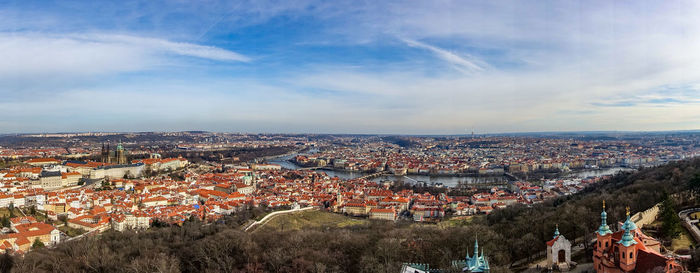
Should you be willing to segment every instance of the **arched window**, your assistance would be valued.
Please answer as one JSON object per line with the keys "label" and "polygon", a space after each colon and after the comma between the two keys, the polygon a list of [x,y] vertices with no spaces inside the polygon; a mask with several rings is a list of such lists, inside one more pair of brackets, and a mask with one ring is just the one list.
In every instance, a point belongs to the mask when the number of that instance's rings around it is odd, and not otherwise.
{"label": "arched window", "polygon": [[602,248],[602,243],[600,242],[598,242],[599,249],[601,246]]}
{"label": "arched window", "polygon": [[624,260],[625,256],[625,252],[622,252],[622,257]]}
{"label": "arched window", "polygon": [[630,251],[629,256],[630,259],[633,258],[633,252],[631,252]]}
{"label": "arched window", "polygon": [[608,246],[608,242],[606,240],[605,245],[606,249]]}

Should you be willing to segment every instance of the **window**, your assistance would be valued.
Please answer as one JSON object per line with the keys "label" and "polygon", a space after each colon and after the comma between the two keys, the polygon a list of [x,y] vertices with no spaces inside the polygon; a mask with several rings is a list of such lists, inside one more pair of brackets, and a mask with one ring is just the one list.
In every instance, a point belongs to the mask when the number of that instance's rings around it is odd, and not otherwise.
{"label": "window", "polygon": [[605,246],[607,249],[608,245],[608,242],[605,242]]}
{"label": "window", "polygon": [[625,252],[622,252],[622,257],[624,260],[625,256]]}
{"label": "window", "polygon": [[598,242],[598,246],[601,247],[602,247],[602,246],[601,242]]}
{"label": "window", "polygon": [[629,257],[629,258],[633,258],[633,252],[630,252]]}

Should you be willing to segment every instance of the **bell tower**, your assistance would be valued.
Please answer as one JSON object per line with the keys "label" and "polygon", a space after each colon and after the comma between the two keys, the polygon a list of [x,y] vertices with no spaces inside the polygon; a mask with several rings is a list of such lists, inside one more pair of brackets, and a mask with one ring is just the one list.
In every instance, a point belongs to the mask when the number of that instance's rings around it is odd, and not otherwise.
{"label": "bell tower", "polygon": [[633,235],[634,230],[636,230],[636,226],[630,219],[630,215],[629,206],[626,209],[626,215],[627,219],[623,225],[624,233],[619,243],[619,254],[620,268],[625,271],[632,271],[636,266],[636,246],[637,242]]}
{"label": "bell tower", "polygon": [[605,210],[605,200],[602,205],[603,210],[601,213],[601,224],[596,234],[597,240],[595,254],[596,256],[600,257],[612,247],[612,232],[609,227],[607,223],[607,214]]}

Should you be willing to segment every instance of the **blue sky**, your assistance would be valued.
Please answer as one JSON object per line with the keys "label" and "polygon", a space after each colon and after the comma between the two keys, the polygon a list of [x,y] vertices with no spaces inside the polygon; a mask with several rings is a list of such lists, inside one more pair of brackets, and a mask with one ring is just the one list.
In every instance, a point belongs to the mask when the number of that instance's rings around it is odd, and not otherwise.
{"label": "blue sky", "polygon": [[78,131],[154,131],[199,130],[242,132],[453,134],[537,131],[611,130],[679,130],[700,128],[700,31],[700,4],[693,1],[212,1],[9,1],[0,3],[0,133]]}

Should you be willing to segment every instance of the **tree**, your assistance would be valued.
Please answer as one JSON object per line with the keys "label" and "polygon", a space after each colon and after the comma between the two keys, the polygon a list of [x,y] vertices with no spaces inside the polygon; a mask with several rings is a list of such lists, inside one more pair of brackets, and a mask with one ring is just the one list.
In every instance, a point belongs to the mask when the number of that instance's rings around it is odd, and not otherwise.
{"label": "tree", "polygon": [[675,238],[681,233],[681,224],[680,219],[677,215],[674,202],[669,194],[665,193],[664,199],[661,205],[660,215],[662,222],[662,232],[665,237],[670,239]]}
{"label": "tree", "polygon": [[32,249],[38,249],[43,248],[45,247],[44,243],[39,240],[39,238],[36,238],[33,244],[32,245]]}
{"label": "tree", "polygon": [[8,251],[7,251],[1,256],[0,257],[0,273],[10,273],[14,265],[14,258],[10,255]]}
{"label": "tree", "polygon": [[60,214],[62,215],[58,215],[57,219],[65,224],[67,224],[67,222],[68,218],[66,214]]}
{"label": "tree", "polygon": [[8,208],[9,210],[9,216],[10,218],[14,218],[15,217],[14,212],[14,204],[12,203],[11,202]]}
{"label": "tree", "polygon": [[9,218],[5,216],[3,216],[1,220],[2,226],[5,227],[9,228],[11,225]]}
{"label": "tree", "polygon": [[688,184],[690,191],[697,195],[698,194],[700,194],[700,174],[695,174],[695,176],[690,180]]}

